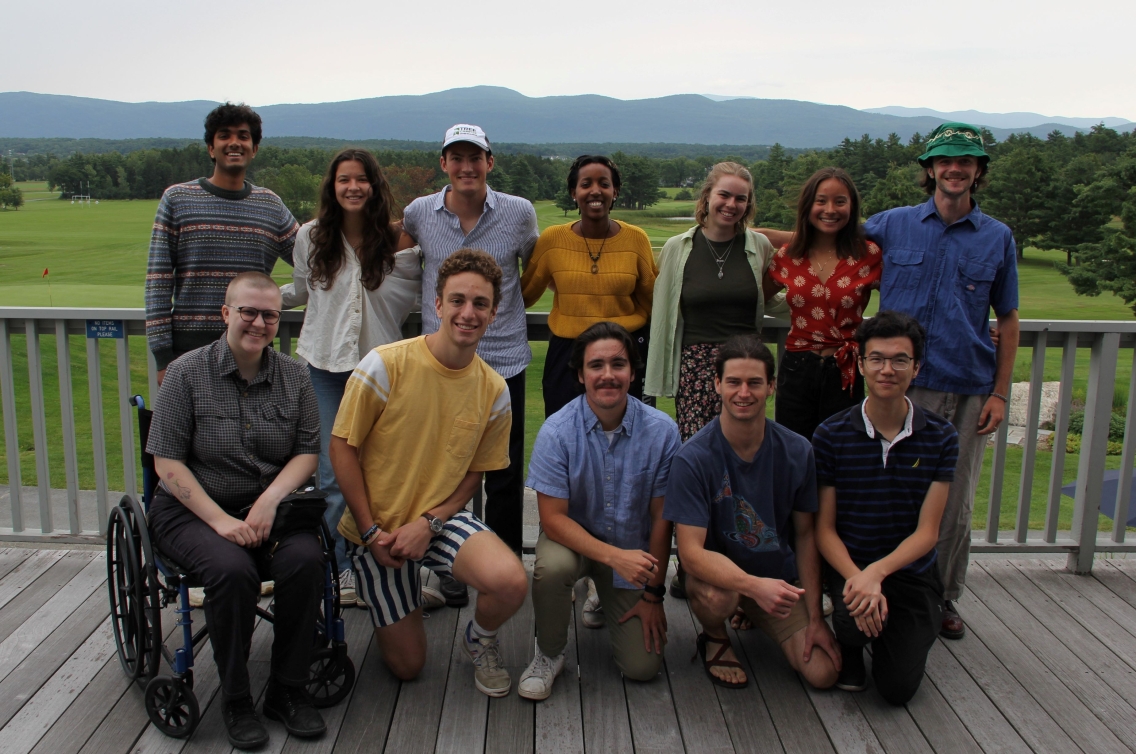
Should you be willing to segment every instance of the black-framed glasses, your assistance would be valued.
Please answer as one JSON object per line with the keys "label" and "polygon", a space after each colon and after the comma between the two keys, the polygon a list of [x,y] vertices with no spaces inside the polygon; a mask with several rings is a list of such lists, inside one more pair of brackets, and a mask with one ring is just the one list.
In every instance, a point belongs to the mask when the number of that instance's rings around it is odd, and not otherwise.
{"label": "black-framed glasses", "polygon": [[862,360],[870,371],[879,371],[883,369],[885,364],[890,362],[893,369],[898,372],[903,372],[910,369],[913,361],[909,356],[901,354],[891,357],[884,357],[874,354],[867,357],[862,357]]}
{"label": "black-framed glasses", "polygon": [[235,307],[242,319],[247,322],[255,322],[258,316],[262,317],[265,324],[270,325],[275,324],[279,321],[281,314],[280,310],[265,309],[261,309],[246,306],[244,307]]}

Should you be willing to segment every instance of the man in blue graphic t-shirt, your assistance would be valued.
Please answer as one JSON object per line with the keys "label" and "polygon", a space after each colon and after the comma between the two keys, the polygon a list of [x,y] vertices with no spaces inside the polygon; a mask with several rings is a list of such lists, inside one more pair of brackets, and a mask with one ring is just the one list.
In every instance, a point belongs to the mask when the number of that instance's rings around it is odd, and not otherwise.
{"label": "man in blue graphic t-shirt", "polygon": [[[686,574],[686,589],[690,604],[703,627],[697,647],[712,682],[728,688],[743,688],[749,681],[730,645],[724,624],[740,606],[751,621],[780,645],[792,667],[816,688],[827,688],[835,683],[840,666],[840,651],[822,613],[820,563],[813,533],[817,502],[812,448],[807,440],[765,418],[765,408],[775,384],[774,357],[755,335],[733,336],[719,348],[715,361],[715,387],[722,399],[722,413],[687,442],[673,458],[663,517],[675,523],[679,556]],[[799,578],[802,588],[792,585]]]}

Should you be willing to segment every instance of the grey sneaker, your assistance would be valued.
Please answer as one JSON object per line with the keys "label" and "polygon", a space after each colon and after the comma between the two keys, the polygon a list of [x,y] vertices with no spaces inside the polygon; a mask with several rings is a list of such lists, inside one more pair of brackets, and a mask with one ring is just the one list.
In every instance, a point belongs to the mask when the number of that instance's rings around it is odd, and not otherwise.
{"label": "grey sneaker", "polygon": [[518,694],[523,698],[538,701],[548,698],[552,692],[554,681],[563,669],[564,661],[564,653],[560,654],[554,658],[550,658],[543,654],[538,647],[530,664],[519,679]]}
{"label": "grey sneaker", "polygon": [[475,637],[472,633],[472,621],[469,622],[463,636],[464,649],[473,662],[475,673],[475,685],[478,690],[491,697],[505,697],[511,689],[511,679],[507,671],[501,666],[500,647],[498,637]]}
{"label": "grey sneaker", "polygon": [[440,609],[446,605],[445,597],[436,587],[424,585],[421,587],[422,605],[425,610],[430,611]]}
{"label": "grey sneaker", "polygon": [[346,607],[357,606],[359,603],[354,572],[350,568],[340,572],[338,577],[340,598],[340,602],[341,606]]}
{"label": "grey sneaker", "polygon": [[582,620],[586,628],[595,629],[603,628],[606,623],[606,619],[600,599],[596,591],[594,583],[590,578],[588,584],[588,596],[583,607]]}

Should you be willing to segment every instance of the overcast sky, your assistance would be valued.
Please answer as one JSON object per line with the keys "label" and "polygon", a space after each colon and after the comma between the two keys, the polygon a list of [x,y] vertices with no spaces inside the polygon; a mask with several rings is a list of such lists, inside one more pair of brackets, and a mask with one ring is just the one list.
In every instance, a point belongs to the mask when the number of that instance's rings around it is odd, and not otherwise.
{"label": "overcast sky", "polygon": [[368,0],[204,2],[185,0],[54,0],[8,4],[0,14],[0,91],[20,90],[131,101],[242,100],[254,105],[332,101],[396,94],[416,94],[480,84],[505,86],[530,96],[596,93],[630,100],[679,93],[709,93],[804,100],[862,108],[892,105],[992,112],[1029,111],[1050,115],[1136,118],[1136,66],[1132,54],[1136,14],[1133,3],[986,0],[981,2],[809,1],[772,3],[675,1],[576,3],[499,0],[461,2]]}

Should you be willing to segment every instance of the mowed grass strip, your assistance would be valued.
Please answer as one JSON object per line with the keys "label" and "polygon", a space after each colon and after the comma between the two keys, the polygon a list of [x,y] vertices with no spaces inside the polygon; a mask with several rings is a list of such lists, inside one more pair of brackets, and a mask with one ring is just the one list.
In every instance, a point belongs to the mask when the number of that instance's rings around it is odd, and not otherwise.
{"label": "mowed grass strip", "polygon": [[[29,202],[17,212],[0,212],[0,306],[142,307],[146,258],[156,201],[110,201],[78,206],[54,198],[44,184],[20,184]],[[1065,254],[1029,249],[1019,267],[1022,318],[1049,319],[1132,320],[1132,311],[1111,293],[1094,298],[1076,296],[1063,276],[1053,267]],[[41,336],[51,487],[65,487],[54,335]],[[94,482],[84,339],[72,336],[72,382],[74,388],[81,488],[92,489]],[[117,379],[113,344],[104,341],[101,345],[105,433],[111,489],[122,489],[122,458],[118,419]],[[616,210],[614,218],[643,227],[657,251],[668,237],[684,232],[693,222],[667,219],[693,216],[694,203],[665,200],[645,212]],[[16,335],[13,345],[22,482],[36,484],[25,340]],[[533,342],[534,358],[528,369],[526,404],[526,462],[544,417],[541,384],[546,344]],[[1003,496],[1002,527],[1012,526],[1019,482],[1022,450],[1009,448]],[[1031,527],[1043,525],[1051,453],[1038,452],[1031,506]],[[145,340],[135,337],[130,340],[132,392],[146,392]],[[1131,354],[1123,352],[1118,367],[1114,407],[1123,411],[1131,375]],[[540,227],[574,221],[576,213],[565,214],[550,202],[536,202]],[[1087,385],[1089,350],[1079,350],[1073,397],[1083,401]],[[989,490],[989,462],[981,479],[975,507],[975,524],[984,526]],[[1015,365],[1015,381],[1028,381],[1032,353],[1022,350]],[[1046,380],[1059,379],[1060,348],[1047,350]],[[1071,523],[1072,499],[1064,498],[1060,522],[1064,528]],[[280,262],[273,274],[281,283],[290,280],[291,268]],[[550,311],[553,297],[549,291],[531,310]],[[1066,459],[1066,483],[1076,478],[1076,457]],[[673,416],[673,400],[662,399],[659,406]],[[0,464],[0,484],[7,484],[7,464]],[[1116,468],[1119,459],[1110,456],[1108,468]],[[876,295],[868,312],[874,312],[879,303]],[[49,280],[42,277],[44,267],[50,270]],[[0,450],[8,452],[0,435]]]}

